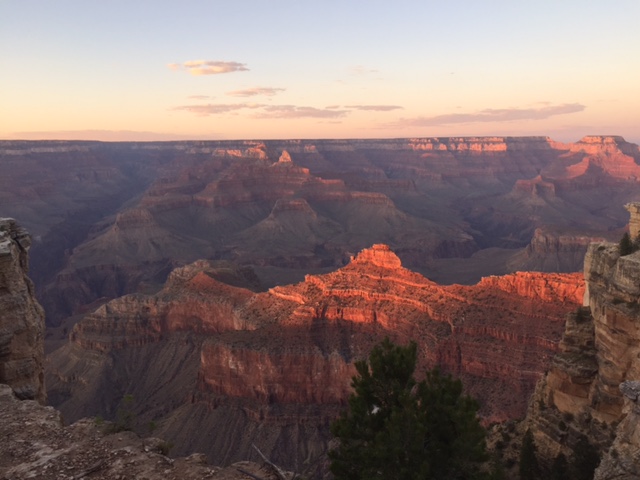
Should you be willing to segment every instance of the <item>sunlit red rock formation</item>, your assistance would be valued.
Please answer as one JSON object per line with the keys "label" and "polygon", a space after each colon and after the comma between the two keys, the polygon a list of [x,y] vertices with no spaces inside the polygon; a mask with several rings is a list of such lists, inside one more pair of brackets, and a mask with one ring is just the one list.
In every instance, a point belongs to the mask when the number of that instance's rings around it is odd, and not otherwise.
{"label": "sunlit red rock formation", "polygon": [[[126,387],[140,402],[141,415],[164,419],[162,434],[179,439],[187,418],[199,418],[200,423],[224,429],[243,416],[247,435],[231,434],[240,455],[259,431],[270,432],[266,449],[275,452],[289,451],[292,459],[301,452],[292,452],[293,444],[319,452],[326,447],[328,423],[345,404],[349,392],[354,360],[366,357],[371,347],[387,336],[398,342],[417,341],[420,353],[419,372],[436,365],[462,378],[469,391],[479,398],[486,419],[516,418],[524,412],[528,396],[556,351],[565,313],[574,309],[581,303],[585,289],[580,275],[528,273],[486,278],[475,286],[441,286],[403,267],[399,258],[386,245],[378,244],[357,254],[347,266],[326,275],[307,275],[304,282],[256,293],[215,281],[211,264],[203,260],[174,271],[163,289],[156,295],[130,295],[110,302],[84,318],[72,331],[70,344],[52,354],[48,380],[55,403],[69,416],[93,414],[87,406],[120,401],[116,393]],[[211,453],[225,447],[191,439],[182,448],[209,448]],[[283,433],[306,426],[304,436],[295,441]]]}

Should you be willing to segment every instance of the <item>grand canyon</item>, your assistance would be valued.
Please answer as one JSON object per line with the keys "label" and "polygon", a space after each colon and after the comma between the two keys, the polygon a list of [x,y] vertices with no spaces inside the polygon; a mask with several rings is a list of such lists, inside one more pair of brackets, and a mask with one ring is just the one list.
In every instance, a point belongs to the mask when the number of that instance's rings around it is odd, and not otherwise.
{"label": "grand canyon", "polygon": [[[543,137],[492,137],[338,140],[152,142],[0,141],[0,216],[14,218],[0,222],[0,300],[4,320],[0,346],[2,383],[9,383],[19,398],[46,399],[71,423],[87,417],[115,418],[126,397],[132,397],[138,434],[153,423],[154,433],[173,442],[173,456],[203,452],[211,463],[226,465],[252,458],[254,444],[282,467],[320,478],[327,471],[326,454],[332,440],[328,425],[346,405],[355,361],[366,357],[372,346],[387,337],[398,343],[418,342],[420,372],[435,366],[462,379],[466,391],[478,399],[484,425],[519,422],[533,431],[544,464],[561,453],[569,455],[581,435],[586,435],[604,457],[596,478],[608,479],[633,470],[618,459],[632,458],[640,447],[633,420],[639,414],[629,381],[638,380],[637,349],[638,253],[620,257],[616,243],[629,227],[635,239],[640,221],[640,147],[617,136],[590,136],[572,144]],[[20,317],[35,328],[10,328]],[[28,250],[32,283],[26,276]]]}

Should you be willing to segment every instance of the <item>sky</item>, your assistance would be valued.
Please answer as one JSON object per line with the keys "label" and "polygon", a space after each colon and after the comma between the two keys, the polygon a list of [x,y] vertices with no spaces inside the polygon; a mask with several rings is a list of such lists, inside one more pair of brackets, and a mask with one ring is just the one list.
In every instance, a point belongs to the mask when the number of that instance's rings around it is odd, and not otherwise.
{"label": "sky", "polygon": [[412,0],[211,0],[207,1],[127,0],[0,0],[0,139],[186,140],[415,137],[545,135],[559,141],[576,141],[586,135],[620,135],[640,144],[640,0]]}

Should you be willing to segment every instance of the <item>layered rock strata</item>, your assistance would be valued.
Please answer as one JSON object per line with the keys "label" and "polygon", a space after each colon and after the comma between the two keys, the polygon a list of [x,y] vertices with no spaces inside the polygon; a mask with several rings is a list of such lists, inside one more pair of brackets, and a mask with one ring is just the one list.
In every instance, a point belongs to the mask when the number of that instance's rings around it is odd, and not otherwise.
{"label": "layered rock strata", "polygon": [[[15,216],[34,234],[33,271],[41,303],[46,307],[48,324],[54,326],[104,300],[162,285],[171,268],[203,258],[224,259],[253,267],[266,287],[300,281],[306,273],[317,273],[342,266],[356,252],[373,243],[389,243],[407,266],[432,278],[450,282],[476,282],[480,277],[522,269],[572,271],[584,251],[579,238],[618,230],[627,222],[621,205],[638,199],[639,149],[618,136],[592,136],[572,144],[562,144],[544,137],[470,137],[363,140],[300,140],[121,143],[0,141],[0,201],[4,215]],[[505,262],[504,249],[519,250],[528,247],[526,253]],[[437,261],[455,258],[461,267],[438,269]]]}
{"label": "layered rock strata", "polygon": [[[628,454],[640,448],[640,442],[630,426],[637,408],[629,400],[629,388],[640,376],[640,251],[621,257],[618,244],[608,243],[594,243],[589,246],[585,259],[584,273],[586,285],[585,301],[588,306],[569,317],[558,355],[554,358],[549,372],[537,388],[531,404],[529,417],[542,458],[548,465],[560,453],[569,456],[583,434],[601,453],[607,452],[601,472],[614,472],[612,465],[619,464],[622,473]],[[601,473],[598,478],[639,478],[634,476],[616,476],[612,473]],[[637,220],[637,209],[630,208],[633,225]],[[612,441],[620,436],[619,448],[610,448]]]}
{"label": "layered rock strata", "polygon": [[44,354],[43,346],[44,336],[44,313],[36,299],[33,284],[27,275],[29,266],[28,254],[32,241],[26,230],[19,226],[15,220],[7,218],[0,218],[0,383],[9,384],[17,396],[22,399],[34,399],[44,403],[45,396],[43,368]]}
{"label": "layered rock strata", "polygon": [[615,439],[610,448],[603,458],[594,475],[594,480],[640,480],[640,464],[638,460],[640,456],[640,381],[625,381],[620,386],[620,390],[624,398],[623,419],[617,427]]}
{"label": "layered rock strata", "polygon": [[524,271],[545,271],[549,272],[572,271],[582,271],[584,264],[584,258],[589,244],[593,242],[602,242],[606,240],[602,234],[562,231],[548,227],[535,228],[532,239],[527,247],[512,257],[508,262],[508,267]]}
{"label": "layered rock strata", "polygon": [[[484,279],[475,286],[441,286],[404,267],[387,245],[375,245],[355,256],[347,266],[326,275],[307,275],[303,283],[279,287],[257,294],[212,279],[210,262],[200,261],[174,271],[163,289],[156,295],[129,295],[110,302],[87,316],[73,328],[69,345],[52,354],[48,377],[52,400],[67,415],[112,415],[125,392],[140,400],[137,408],[144,419],[158,421],[161,433],[175,440],[179,452],[206,449],[211,458],[230,463],[245,453],[253,441],[288,466],[320,457],[327,447],[329,423],[347,402],[354,361],[366,357],[371,347],[387,336],[402,344],[414,339],[420,345],[419,372],[436,365],[462,378],[469,391],[480,399],[484,416],[494,421],[523,415],[529,394],[556,351],[565,313],[576,308],[585,294],[581,275],[521,273]],[[208,436],[187,436],[187,429],[198,425],[226,432],[232,448]]]}

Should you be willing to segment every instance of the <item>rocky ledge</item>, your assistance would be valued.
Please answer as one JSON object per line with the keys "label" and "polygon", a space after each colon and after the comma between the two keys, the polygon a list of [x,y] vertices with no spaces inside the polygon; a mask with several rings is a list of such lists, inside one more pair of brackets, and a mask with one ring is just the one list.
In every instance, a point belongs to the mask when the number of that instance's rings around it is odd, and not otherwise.
{"label": "rocky ledge", "polygon": [[253,462],[240,462],[225,468],[214,467],[207,464],[205,455],[194,454],[186,458],[171,459],[167,456],[172,444],[153,437],[143,439],[128,431],[108,434],[107,425],[93,419],[85,419],[64,427],[61,414],[51,407],[44,407],[33,401],[21,401],[16,398],[9,386],[0,384],[0,430],[4,439],[0,443],[0,479],[18,480],[32,478],[43,480],[82,479],[123,479],[144,478],[148,480],[197,480],[204,479],[227,480],[254,478],[271,478],[267,467]]}
{"label": "rocky ledge", "polygon": [[640,464],[638,460],[640,456],[640,381],[624,381],[619,388],[624,397],[624,409],[625,417],[618,426],[616,438],[595,473],[594,480],[640,480]]}

